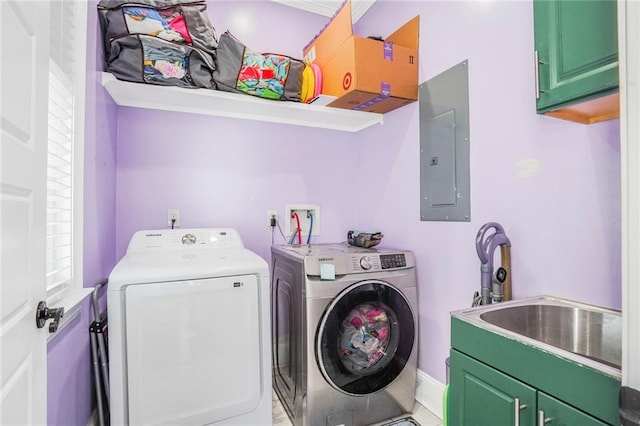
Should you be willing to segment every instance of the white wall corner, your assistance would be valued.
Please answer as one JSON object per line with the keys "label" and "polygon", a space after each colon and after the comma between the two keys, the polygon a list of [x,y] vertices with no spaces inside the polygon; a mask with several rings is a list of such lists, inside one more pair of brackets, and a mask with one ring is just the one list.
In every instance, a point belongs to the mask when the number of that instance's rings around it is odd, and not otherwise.
{"label": "white wall corner", "polygon": [[439,381],[420,370],[417,370],[417,377],[416,400],[426,408],[441,419],[443,418],[443,394],[445,389],[445,385],[439,382]]}

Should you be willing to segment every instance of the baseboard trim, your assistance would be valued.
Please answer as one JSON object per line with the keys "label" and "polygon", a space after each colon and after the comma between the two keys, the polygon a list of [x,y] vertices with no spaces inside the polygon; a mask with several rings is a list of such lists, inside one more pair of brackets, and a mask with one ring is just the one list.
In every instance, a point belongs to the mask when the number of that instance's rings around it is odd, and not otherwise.
{"label": "baseboard trim", "polygon": [[441,419],[443,418],[443,404],[442,402],[445,385],[441,383],[437,380],[420,370],[417,370],[417,377],[416,400],[426,408]]}

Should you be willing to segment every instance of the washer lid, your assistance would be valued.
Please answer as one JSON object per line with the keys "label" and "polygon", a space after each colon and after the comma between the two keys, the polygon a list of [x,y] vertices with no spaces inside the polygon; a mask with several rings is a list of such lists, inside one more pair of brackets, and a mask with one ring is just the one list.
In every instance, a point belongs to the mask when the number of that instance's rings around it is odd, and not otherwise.
{"label": "washer lid", "polygon": [[126,285],[188,280],[249,274],[268,274],[268,265],[264,259],[244,247],[236,231],[229,228],[216,228],[214,229],[183,229],[151,231],[140,231],[135,234],[130,243],[126,255],[120,260],[111,273],[109,278],[108,291],[118,291]]}

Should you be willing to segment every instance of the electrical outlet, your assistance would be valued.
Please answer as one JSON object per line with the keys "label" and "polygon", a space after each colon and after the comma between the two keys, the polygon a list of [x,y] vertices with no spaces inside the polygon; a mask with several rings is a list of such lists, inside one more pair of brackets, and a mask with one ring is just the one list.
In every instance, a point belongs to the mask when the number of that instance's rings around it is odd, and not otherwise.
{"label": "electrical outlet", "polygon": [[273,219],[275,219],[277,222],[278,214],[277,210],[268,210],[267,213],[267,226],[270,227],[272,226],[271,221]]}
{"label": "electrical outlet", "polygon": [[180,213],[179,209],[168,209],[167,222],[167,226],[170,228],[175,228],[180,227]]}
{"label": "electrical outlet", "polygon": [[301,241],[306,242],[309,232],[311,226],[311,236],[320,236],[320,208],[318,205],[302,204],[285,205],[285,213],[286,217],[285,224],[285,235],[289,236],[296,232],[297,226],[297,221],[294,216],[293,213],[297,214],[300,225],[301,233]]}

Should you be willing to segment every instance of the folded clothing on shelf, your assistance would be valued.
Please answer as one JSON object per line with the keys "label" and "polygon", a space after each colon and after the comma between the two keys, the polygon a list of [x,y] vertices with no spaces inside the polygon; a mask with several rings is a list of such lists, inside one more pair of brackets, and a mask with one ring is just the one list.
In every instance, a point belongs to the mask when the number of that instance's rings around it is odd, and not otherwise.
{"label": "folded clothing on shelf", "polygon": [[302,77],[305,64],[300,60],[285,55],[266,53],[260,53],[250,50],[227,30],[220,38],[216,58],[217,65],[213,77],[218,90],[247,94],[263,98],[276,100],[301,101]]}
{"label": "folded clothing on shelf", "polygon": [[98,5],[98,9],[102,32],[105,52],[105,71],[112,73],[115,77],[122,80],[162,85],[214,88],[212,74],[215,68],[215,56],[218,43],[215,35],[215,31],[208,18],[205,0],[102,0]]}

